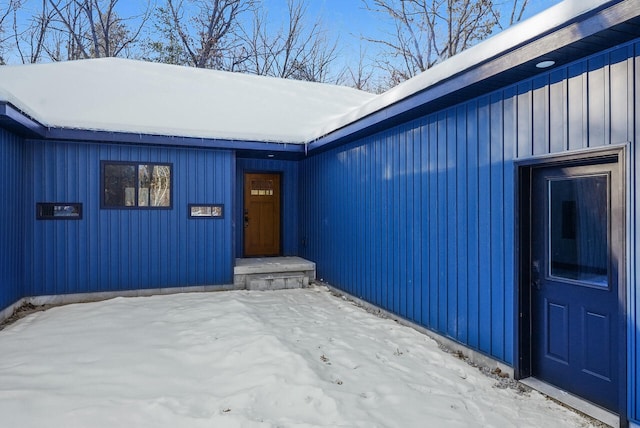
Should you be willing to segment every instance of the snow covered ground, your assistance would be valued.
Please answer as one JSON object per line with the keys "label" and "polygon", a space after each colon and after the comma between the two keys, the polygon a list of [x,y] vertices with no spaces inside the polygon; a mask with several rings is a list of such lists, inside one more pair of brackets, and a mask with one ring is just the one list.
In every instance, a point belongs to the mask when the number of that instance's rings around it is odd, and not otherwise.
{"label": "snow covered ground", "polygon": [[266,293],[241,291],[114,299],[108,301],[59,307],[30,315],[0,331],[0,425],[8,427],[338,427],[589,427],[589,421],[533,392],[524,393],[495,387],[496,381],[453,356],[440,350],[433,340],[391,320],[379,318],[319,287]]}

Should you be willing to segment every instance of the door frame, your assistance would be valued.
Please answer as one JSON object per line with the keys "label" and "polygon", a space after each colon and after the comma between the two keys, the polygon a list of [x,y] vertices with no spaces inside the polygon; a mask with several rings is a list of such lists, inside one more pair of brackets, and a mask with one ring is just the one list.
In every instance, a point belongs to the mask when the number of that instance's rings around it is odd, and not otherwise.
{"label": "door frame", "polygon": [[531,261],[531,213],[532,179],[534,171],[542,168],[587,165],[617,161],[619,170],[622,196],[620,209],[622,214],[621,234],[623,241],[621,245],[621,253],[618,258],[618,295],[619,313],[617,324],[621,332],[618,356],[619,383],[618,387],[619,401],[618,415],[622,426],[626,426],[627,416],[627,282],[626,262],[628,251],[627,225],[628,221],[627,202],[628,165],[627,160],[628,144],[608,146],[604,148],[583,150],[555,155],[545,155],[515,161],[516,189],[515,201],[516,205],[515,217],[516,231],[515,235],[516,243],[516,288],[515,293],[516,305],[515,322],[516,328],[514,369],[515,379],[523,379],[531,376],[532,358],[532,322],[531,275],[530,271]]}
{"label": "door frame", "polygon": [[280,246],[278,255],[269,257],[276,257],[284,255],[284,243],[283,239],[284,235],[284,218],[283,214],[284,202],[284,194],[283,190],[284,184],[283,177],[284,175],[282,170],[266,170],[244,169],[240,177],[240,181],[239,185],[240,189],[240,200],[238,214],[239,216],[237,221],[241,232],[239,243],[241,246],[242,251],[240,253],[244,257],[260,257],[258,256],[246,256],[245,245],[244,217],[245,203],[245,180],[247,174],[267,174],[278,175],[280,178],[280,208],[280,230],[279,234]]}

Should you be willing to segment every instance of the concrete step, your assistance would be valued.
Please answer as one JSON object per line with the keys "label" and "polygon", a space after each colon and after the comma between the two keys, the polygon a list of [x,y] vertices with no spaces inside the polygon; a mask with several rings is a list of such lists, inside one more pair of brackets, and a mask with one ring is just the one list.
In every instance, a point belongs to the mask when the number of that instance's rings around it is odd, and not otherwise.
{"label": "concrete step", "polygon": [[253,276],[245,281],[246,288],[250,290],[276,290],[298,288],[302,288],[309,285],[309,278],[303,274],[299,274],[268,274]]}
{"label": "concrete step", "polygon": [[315,279],[315,263],[298,257],[274,257],[266,258],[236,259],[236,265],[234,269],[234,286],[239,289],[262,290],[274,290],[307,287],[309,283]]}

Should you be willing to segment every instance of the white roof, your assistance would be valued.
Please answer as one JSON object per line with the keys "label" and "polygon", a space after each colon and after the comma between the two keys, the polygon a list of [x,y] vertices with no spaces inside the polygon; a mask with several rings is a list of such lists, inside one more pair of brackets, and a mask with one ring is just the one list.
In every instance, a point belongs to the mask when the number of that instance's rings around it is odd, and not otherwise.
{"label": "white roof", "polygon": [[0,66],[0,101],[7,101],[46,127],[53,127],[203,138],[292,143],[304,143],[315,139],[321,126],[372,99],[375,95],[347,87],[193,68],[114,58],[97,59],[30,65]]}
{"label": "white roof", "polygon": [[560,26],[589,11],[606,4],[608,0],[566,0],[528,20],[512,27],[378,96],[342,86],[297,81],[113,58],[108,58],[45,64],[0,67],[0,101],[7,101],[46,127],[66,128],[203,138],[291,143],[301,144],[311,142],[355,121],[417,93]]}

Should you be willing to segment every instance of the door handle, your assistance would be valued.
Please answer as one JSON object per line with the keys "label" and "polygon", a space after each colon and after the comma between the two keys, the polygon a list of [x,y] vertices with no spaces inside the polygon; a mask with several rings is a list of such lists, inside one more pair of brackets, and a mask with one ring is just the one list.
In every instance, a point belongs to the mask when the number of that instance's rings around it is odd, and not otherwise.
{"label": "door handle", "polygon": [[247,228],[249,224],[249,219],[248,212],[246,209],[244,212],[244,227]]}
{"label": "door handle", "polygon": [[538,290],[540,290],[540,276],[539,261],[535,259],[532,263],[531,270],[531,283],[532,287]]}

